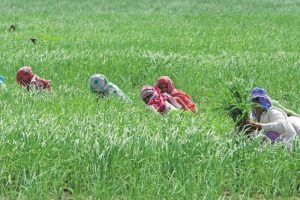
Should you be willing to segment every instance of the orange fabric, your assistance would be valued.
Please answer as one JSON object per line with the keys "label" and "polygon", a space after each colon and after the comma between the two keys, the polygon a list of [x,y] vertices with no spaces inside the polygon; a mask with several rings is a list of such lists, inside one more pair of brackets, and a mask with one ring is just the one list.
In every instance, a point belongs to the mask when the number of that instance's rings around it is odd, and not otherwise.
{"label": "orange fabric", "polygon": [[197,112],[197,106],[191,99],[187,94],[179,92],[180,93],[175,93],[172,95],[176,100],[183,108],[183,109],[187,110],[187,109],[193,112]]}
{"label": "orange fabric", "polygon": [[187,109],[187,105],[183,102],[181,98],[177,97],[174,97],[174,98],[177,102],[177,103],[181,105],[182,109],[185,110]]}
{"label": "orange fabric", "polygon": [[160,88],[158,87],[162,84],[167,84],[167,93],[174,97],[177,102],[181,105],[184,110],[189,110],[193,112],[196,112],[197,110],[197,106],[192,100],[190,96],[184,92],[178,89],[176,89],[174,84],[171,79],[167,76],[163,76],[159,78],[155,86],[155,88]]}

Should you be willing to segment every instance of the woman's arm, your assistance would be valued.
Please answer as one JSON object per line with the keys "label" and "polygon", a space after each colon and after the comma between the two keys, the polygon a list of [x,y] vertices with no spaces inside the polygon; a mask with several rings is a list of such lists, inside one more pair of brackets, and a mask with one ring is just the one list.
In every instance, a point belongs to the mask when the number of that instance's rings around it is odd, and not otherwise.
{"label": "woman's arm", "polygon": [[250,123],[252,127],[261,130],[259,129],[263,129],[267,131],[274,131],[279,133],[283,133],[289,130],[287,129],[289,128],[287,124],[288,124],[287,118],[283,113],[278,110],[274,109],[272,109],[268,111],[269,119],[270,122],[266,123],[258,123],[252,122]]}
{"label": "woman's arm", "polygon": [[170,95],[164,94],[165,95],[169,96],[168,97],[168,102],[173,106],[178,109],[181,109],[182,108],[180,104]]}

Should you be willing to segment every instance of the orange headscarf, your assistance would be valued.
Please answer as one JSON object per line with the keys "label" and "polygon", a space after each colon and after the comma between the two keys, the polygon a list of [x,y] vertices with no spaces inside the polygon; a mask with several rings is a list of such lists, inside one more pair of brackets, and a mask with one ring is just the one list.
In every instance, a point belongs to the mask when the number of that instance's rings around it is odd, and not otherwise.
{"label": "orange headscarf", "polygon": [[160,88],[158,87],[162,84],[166,84],[167,86],[167,93],[174,97],[177,102],[181,105],[184,110],[189,110],[195,112],[197,111],[197,106],[192,100],[190,96],[184,92],[178,89],[176,89],[174,84],[171,79],[167,76],[161,76],[157,81],[155,88]]}

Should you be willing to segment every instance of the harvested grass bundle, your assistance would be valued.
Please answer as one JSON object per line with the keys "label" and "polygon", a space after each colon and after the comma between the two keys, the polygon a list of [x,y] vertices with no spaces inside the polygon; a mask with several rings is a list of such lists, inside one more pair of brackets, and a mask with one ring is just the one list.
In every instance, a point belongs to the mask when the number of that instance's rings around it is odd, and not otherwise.
{"label": "harvested grass bundle", "polygon": [[252,130],[248,125],[249,118],[251,109],[251,105],[249,101],[249,96],[252,84],[247,83],[242,79],[234,78],[231,82],[223,83],[221,87],[218,103],[218,105],[215,110],[220,114],[228,116],[232,119],[235,124],[235,128],[236,128],[240,131],[247,133],[251,132]]}

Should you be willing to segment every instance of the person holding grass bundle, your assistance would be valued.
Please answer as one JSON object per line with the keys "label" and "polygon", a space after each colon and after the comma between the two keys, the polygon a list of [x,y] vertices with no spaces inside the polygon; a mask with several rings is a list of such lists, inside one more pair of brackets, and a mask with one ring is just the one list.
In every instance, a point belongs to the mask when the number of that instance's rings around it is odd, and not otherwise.
{"label": "person holding grass bundle", "polygon": [[163,76],[159,78],[156,83],[155,88],[160,90],[162,94],[163,93],[166,93],[172,96],[181,106],[183,110],[189,110],[193,112],[197,112],[197,105],[193,102],[191,97],[189,95],[182,91],[176,88],[175,87],[175,86],[171,79],[167,76]]}
{"label": "person holding grass bundle", "polygon": [[273,99],[271,99],[267,92],[268,91],[264,89],[259,87],[255,87],[254,89],[253,87],[252,93],[251,91],[252,95],[252,96],[259,95],[259,94],[268,96],[268,97],[270,100],[273,106],[274,106],[283,110],[287,115],[288,116],[292,116],[299,117],[300,119],[300,115],[286,108],[277,101]]}
{"label": "person holding grass bundle", "polygon": [[104,75],[100,74],[94,74],[90,77],[89,82],[89,84],[92,91],[94,93],[97,95],[97,98],[101,98],[106,97],[110,95],[113,95],[118,97],[124,100],[129,102],[131,101],[130,99],[119,87],[112,83],[108,81],[108,80]]}
{"label": "person holding grass bundle", "polygon": [[21,68],[20,68],[17,73],[16,78],[17,83],[27,88],[28,92],[31,89],[39,89],[41,90],[46,89],[50,90],[51,88],[51,80],[46,80],[34,74],[31,67],[25,66]]}
{"label": "person holding grass bundle", "polygon": [[149,108],[153,109],[153,110],[165,115],[169,113],[169,112],[173,110],[177,110],[181,109],[181,107],[173,97],[166,93],[162,93],[153,87],[149,85],[146,85],[142,87],[141,93],[141,97],[144,102]]}
{"label": "person holding grass bundle", "polygon": [[253,103],[253,119],[257,122],[249,121],[250,126],[259,130],[263,130],[263,132],[272,142],[277,141],[282,141],[288,148],[292,148],[291,147],[292,142],[299,132],[300,128],[300,118],[292,116],[288,117],[285,111],[280,108],[273,106],[271,98],[267,95],[266,91],[260,88],[255,88],[252,92],[251,98]]}

